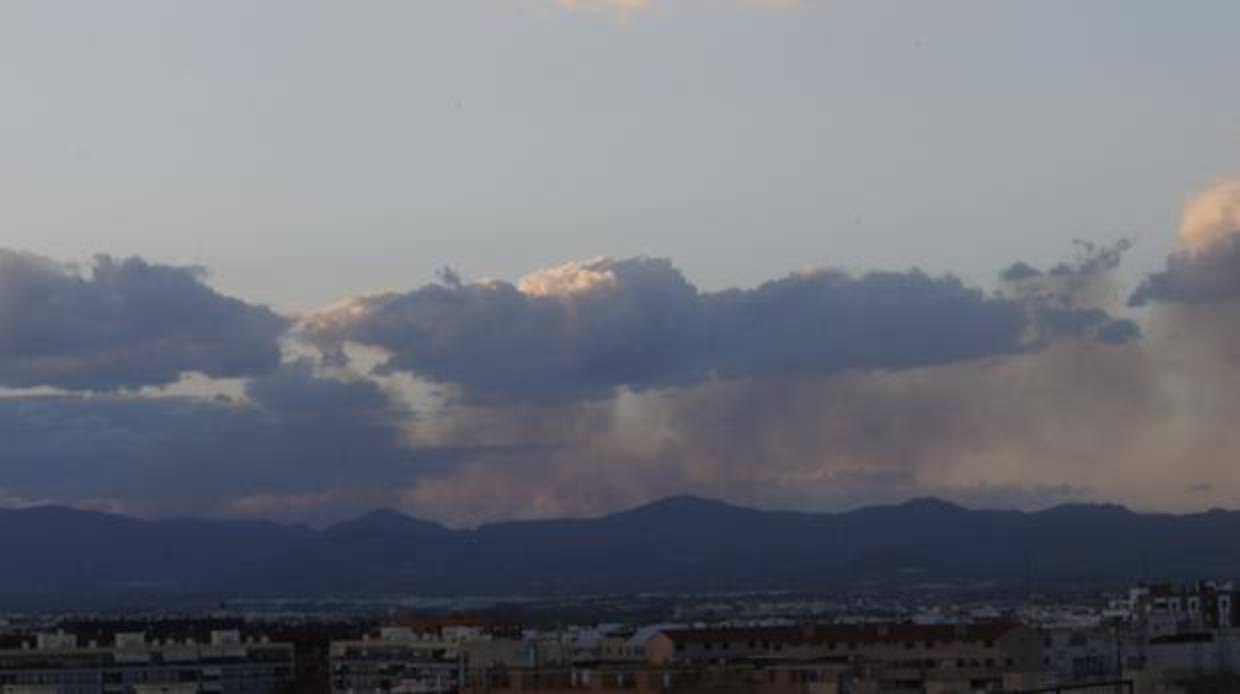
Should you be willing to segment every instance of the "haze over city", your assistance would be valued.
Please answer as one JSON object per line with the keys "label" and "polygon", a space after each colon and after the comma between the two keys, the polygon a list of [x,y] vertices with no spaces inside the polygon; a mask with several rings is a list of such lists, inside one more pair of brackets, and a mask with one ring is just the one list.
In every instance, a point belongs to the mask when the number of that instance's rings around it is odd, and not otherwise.
{"label": "haze over city", "polygon": [[1240,404],[1240,92],[1234,85],[1240,4],[1225,2],[880,3],[795,0],[468,0],[350,4],[305,0],[258,3],[53,3],[17,0],[0,8],[0,441],[0,507],[60,505],[140,516],[268,519],[324,526],[382,507],[464,528],[499,520],[602,515],[684,493],[765,509],[839,511],[933,495],[973,508],[1039,510],[1066,503],[1114,503],[1145,511],[1185,513],[1240,506],[1240,430],[1233,421]]}

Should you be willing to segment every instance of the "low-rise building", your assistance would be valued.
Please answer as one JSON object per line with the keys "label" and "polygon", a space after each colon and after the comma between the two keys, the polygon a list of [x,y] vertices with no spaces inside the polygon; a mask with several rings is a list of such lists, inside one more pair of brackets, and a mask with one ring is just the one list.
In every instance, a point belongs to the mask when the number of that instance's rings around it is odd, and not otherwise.
{"label": "low-rise building", "polygon": [[767,627],[670,628],[658,631],[645,641],[645,661],[578,661],[569,666],[496,669],[485,672],[470,670],[463,681],[465,691],[492,692],[730,691],[775,694],[816,694],[892,692],[945,693],[1001,690],[1009,673],[1036,673],[1042,669],[1042,643],[1036,630],[1017,624],[996,622],[984,624],[925,625],[921,624],[843,624]]}
{"label": "low-rise building", "polygon": [[268,642],[264,639],[243,639],[238,631],[215,631],[206,642],[148,639],[144,633],[119,633],[106,646],[95,642],[79,643],[75,635],[62,633],[37,635],[33,643],[25,642],[21,648],[0,651],[0,694],[137,694],[149,692],[172,694],[206,693],[231,694],[271,694],[287,690],[293,675],[293,647],[289,644]]}
{"label": "low-rise building", "polygon": [[1080,684],[1089,682],[1114,680],[1121,675],[1123,664],[1123,645],[1116,631],[1102,628],[1054,628],[1042,630],[1045,669],[1052,673],[1054,682]]}
{"label": "low-rise building", "polygon": [[368,694],[374,692],[427,692],[444,693],[456,691],[459,686],[463,661],[460,641],[450,641],[434,634],[420,634],[407,627],[384,627],[375,635],[366,635],[362,639],[331,642],[329,650],[329,669],[331,680],[331,691],[337,694]]}
{"label": "low-rise building", "polygon": [[1134,625],[1146,627],[1156,635],[1189,630],[1216,629],[1240,629],[1240,593],[1231,582],[1200,581],[1184,585],[1162,583],[1132,588],[1129,593],[1129,607]]}

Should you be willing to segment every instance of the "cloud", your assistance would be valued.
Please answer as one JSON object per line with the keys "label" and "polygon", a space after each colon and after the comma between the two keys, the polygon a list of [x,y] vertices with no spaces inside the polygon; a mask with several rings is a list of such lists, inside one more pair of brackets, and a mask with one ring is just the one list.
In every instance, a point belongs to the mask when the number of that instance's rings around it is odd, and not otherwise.
{"label": "cloud", "polygon": [[[308,362],[298,360],[249,382],[244,399],[121,395],[71,396],[67,395],[0,398],[0,439],[6,443],[0,484],[13,495],[78,504],[107,497],[118,510],[144,514],[215,514],[261,495],[315,495],[331,490],[336,497],[373,493],[384,484],[411,479],[416,469],[416,455],[406,442],[407,410],[392,402],[376,384],[366,381],[348,381],[316,375]],[[340,510],[301,508],[284,508],[285,514],[308,516]]]}
{"label": "cloud", "polygon": [[307,317],[298,333],[322,345],[351,341],[385,349],[389,355],[382,372],[406,371],[430,381],[460,385],[477,398],[547,400],[606,396],[619,385],[642,386],[692,378],[699,366],[686,359],[690,342],[699,341],[700,304],[696,292],[667,261],[638,259],[627,261],[594,261],[576,266],[563,266],[528,276],[515,285],[498,281],[453,286],[431,285],[403,294],[365,296]]}
{"label": "cloud", "polygon": [[[1166,366],[1162,345],[1147,345],[1137,324],[1108,313],[1123,297],[1111,277],[1128,244],[1081,245],[1077,258],[1045,272],[1027,272],[994,295],[971,289],[955,279],[916,272],[851,275],[827,270],[801,272],[748,289],[697,291],[668,261],[596,259],[533,273],[513,284],[491,281],[384,294],[311,316],[300,329],[331,346],[352,338],[390,353],[384,372],[394,370],[458,385],[467,395],[423,416],[416,431],[423,446],[484,445],[489,452],[420,475],[400,490],[401,505],[462,524],[524,516],[589,515],[684,491],[775,508],[838,509],[934,494],[975,506],[1041,508],[1067,501],[1117,499],[1162,504],[1169,479],[1164,461],[1188,450],[1214,450],[1215,443],[1185,441],[1195,409],[1175,401],[1179,372]],[[592,349],[608,354],[654,354],[658,358],[595,360]],[[1211,457],[1194,460],[1194,474],[1214,474]]]}
{"label": "cloud", "polygon": [[10,493],[0,487],[0,509],[19,509],[35,507],[47,505],[49,501],[45,499],[33,499]]}
{"label": "cloud", "polygon": [[1168,257],[1163,270],[1148,275],[1130,297],[1129,303],[1135,307],[1153,303],[1192,305],[1217,303],[1240,297],[1240,182],[1224,182],[1198,194],[1184,208],[1178,234],[1180,248]]}
{"label": "cloud", "polygon": [[1120,264],[1124,255],[1131,247],[1130,241],[1122,239],[1115,243],[1099,245],[1091,242],[1077,241],[1077,256],[1072,261],[1060,263],[1044,272],[1024,262],[1017,262],[1002,271],[999,276],[1008,295],[1020,299],[1027,307],[1031,321],[1042,338],[1041,346],[1056,338],[1085,338],[1116,345],[1137,340],[1143,335],[1140,326],[1129,318],[1112,318],[1108,311],[1119,302],[1119,295],[1112,283],[1112,273]]}
{"label": "cloud", "polygon": [[822,375],[852,369],[897,369],[967,360],[1017,352],[1023,349],[1028,320],[1021,304],[1006,298],[989,297],[951,277],[934,278],[915,270],[905,273],[874,272],[856,278],[833,270],[794,275],[767,283],[753,290],[730,290],[704,297],[703,311],[709,326],[706,363],[725,377]]}
{"label": "cloud", "polygon": [[418,416],[380,382],[324,371],[300,358],[246,382],[243,397],[151,396],[133,394],[0,396],[0,441],[4,442],[3,464],[0,468],[0,507],[54,503],[145,516],[244,516],[323,524],[402,502],[401,493],[419,478],[457,468],[474,457],[532,451],[532,447],[490,448],[474,443],[441,447],[420,445],[410,436]]}
{"label": "cloud", "polygon": [[[401,496],[409,508],[467,523],[518,516],[586,515],[630,506],[670,494],[690,492],[768,508],[839,509],[933,494],[975,507],[1042,508],[1069,501],[1120,501],[1143,509],[1194,510],[1194,498],[1184,495],[1185,479],[1235,480],[1229,469],[1240,437],[1228,421],[1240,401],[1240,374],[1219,361],[1183,360],[1182,345],[1146,339],[1117,347],[1084,340],[1062,340],[1042,350],[993,359],[878,372],[857,371],[810,377],[713,380],[687,386],[621,395],[611,400],[518,407],[453,405],[419,427],[423,439],[443,447],[484,437],[496,452],[420,475]],[[1238,498],[1240,485],[1218,483],[1216,498]]]}
{"label": "cloud", "polygon": [[[918,271],[871,273],[858,277],[830,270],[798,273],[753,288],[700,293],[667,259],[635,258],[624,260],[599,259],[557,266],[528,275],[515,284],[499,281],[426,286],[403,294],[390,293],[361,297],[310,315],[300,325],[297,333],[335,354],[342,343],[353,342],[386,351],[380,373],[406,372],[425,380],[459,386],[475,401],[549,402],[608,398],[621,388],[640,390],[690,384],[712,378],[789,377],[823,375],[850,370],[902,369],[1018,353],[1060,336],[1091,337],[1112,322],[1107,313],[983,294],[952,277],[932,277]],[[1104,333],[1116,340],[1131,337],[1135,331],[1109,328]]]}
{"label": "cloud", "polygon": [[267,309],[218,294],[203,282],[201,269],[151,264],[138,258],[120,259],[99,255],[86,273],[38,256],[0,249],[0,386],[15,388],[47,386],[71,390],[117,390],[169,384],[194,371],[217,378],[253,376],[271,371],[280,362],[278,341],[286,328],[286,320]]}
{"label": "cloud", "polygon": [[1000,272],[1000,278],[1006,282],[1018,282],[1041,276],[1042,272],[1024,262],[1017,262]]}
{"label": "cloud", "polygon": [[[570,262],[536,271],[523,276],[516,285],[518,290],[525,295],[537,297],[568,297],[593,291],[616,289],[618,282],[613,262],[605,258],[596,258],[585,262]],[[461,282],[458,276],[455,286],[460,286]]]}
{"label": "cloud", "polygon": [[1130,305],[1141,306],[1152,303],[1189,304],[1208,304],[1240,297],[1240,234],[1221,238],[1198,250],[1180,251],[1168,256],[1164,270],[1148,275],[1131,296]]}
{"label": "cloud", "polygon": [[1240,181],[1225,181],[1217,184],[1193,197],[1184,208],[1178,234],[1181,246],[1191,253],[1203,251],[1219,241],[1225,240],[1240,231]]}
{"label": "cloud", "polygon": [[[293,360],[250,373],[229,398],[151,396],[147,391],[0,397],[0,441],[5,441],[0,505],[51,501],[151,515],[239,515],[325,522],[384,505],[461,525],[515,517],[598,514],[686,491],[762,507],[831,510],[934,494],[974,506],[1039,508],[1066,501],[1116,500],[1142,507],[1174,510],[1240,495],[1228,465],[1240,441],[1229,414],[1240,407],[1240,372],[1212,341],[1230,303],[1162,304],[1141,314],[1142,326],[1115,313],[1128,293],[1113,273],[1127,246],[1080,244],[1076,259],[1040,271],[1026,264],[991,293],[917,271],[850,274],[829,270],[803,271],[749,288],[700,291],[668,260],[598,258],[548,267],[513,281],[467,281],[445,270],[439,284],[348,299],[304,318],[287,340],[310,339],[329,358]],[[53,289],[69,280],[89,287],[95,279],[34,258],[47,266]],[[1186,480],[1211,480],[1213,492],[1185,494]],[[124,311],[99,314],[132,335]],[[1193,315],[1168,329],[1167,317]]]}

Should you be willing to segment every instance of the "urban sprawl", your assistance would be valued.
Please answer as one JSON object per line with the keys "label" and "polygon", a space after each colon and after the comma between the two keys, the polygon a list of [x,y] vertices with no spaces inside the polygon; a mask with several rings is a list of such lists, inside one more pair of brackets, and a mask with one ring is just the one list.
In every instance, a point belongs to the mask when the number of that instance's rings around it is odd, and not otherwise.
{"label": "urban sprawl", "polygon": [[999,692],[1240,692],[1240,596],[1231,583],[1205,581],[1189,584],[1149,584],[1089,601],[1042,600],[904,605],[897,601],[773,595],[695,596],[660,616],[576,623],[540,616],[527,623],[496,610],[391,609],[377,616],[262,610],[197,615],[10,615],[0,619],[0,694],[102,694],[460,692],[730,692],[841,694]]}

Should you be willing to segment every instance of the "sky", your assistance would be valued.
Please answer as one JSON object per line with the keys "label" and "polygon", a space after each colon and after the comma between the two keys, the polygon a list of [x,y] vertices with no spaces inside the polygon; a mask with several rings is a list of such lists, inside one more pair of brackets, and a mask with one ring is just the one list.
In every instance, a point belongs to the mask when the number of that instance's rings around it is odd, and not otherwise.
{"label": "sky", "polygon": [[1233,433],[1240,282],[1240,90],[1235,89],[1237,3],[764,0],[463,0],[416,2],[87,2],[13,0],[0,13],[0,442],[0,505],[65,504],[150,516],[261,517],[322,524],[384,505],[460,526],[507,518],[597,514],[684,492],[764,507],[835,510],[932,494],[977,507],[1040,508],[1064,502],[1115,502],[1163,512],[1240,506],[1239,435]]}

